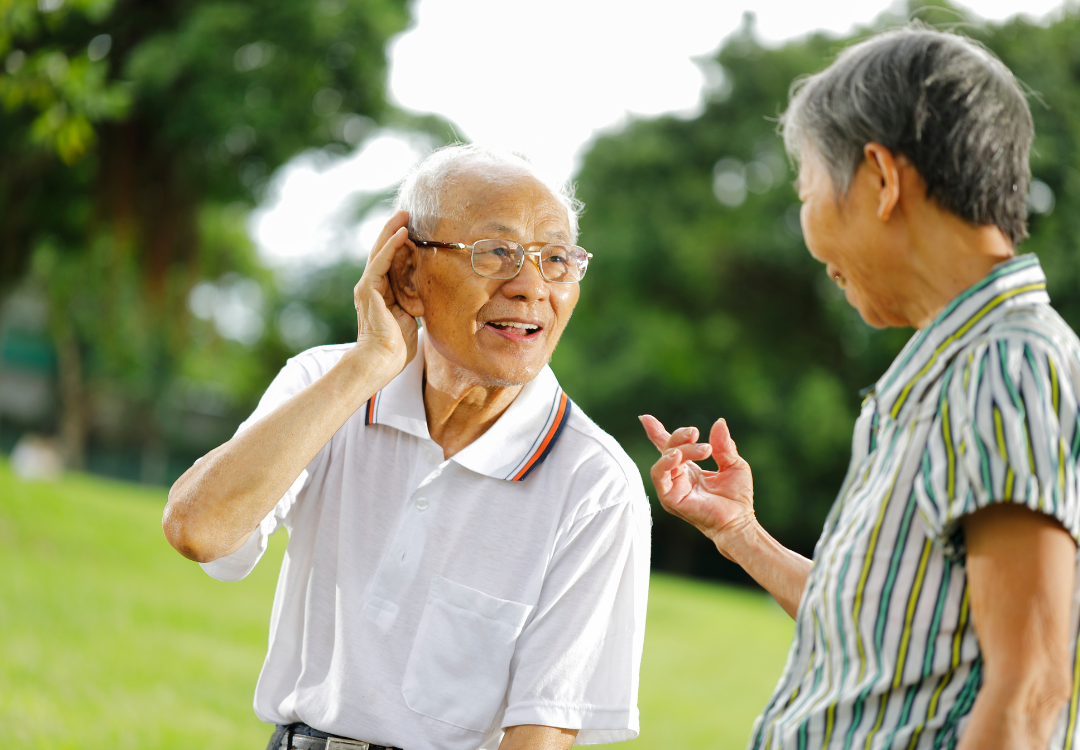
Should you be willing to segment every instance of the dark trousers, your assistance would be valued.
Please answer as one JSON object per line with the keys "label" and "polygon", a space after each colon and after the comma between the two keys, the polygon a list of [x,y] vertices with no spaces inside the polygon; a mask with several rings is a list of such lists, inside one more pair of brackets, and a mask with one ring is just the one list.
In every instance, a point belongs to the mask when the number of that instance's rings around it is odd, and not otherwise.
{"label": "dark trousers", "polygon": [[[324,739],[332,736],[327,733],[313,728],[301,722],[285,725],[277,725],[266,750],[287,750],[291,736],[305,736]],[[382,750],[399,750],[396,748],[385,748]],[[382,746],[371,746],[379,749]]]}
{"label": "dark trousers", "polygon": [[320,738],[326,738],[330,736],[326,733],[315,729],[303,723],[295,723],[288,725],[277,725],[268,745],[266,750],[282,750],[288,747],[287,740],[290,735],[294,736],[299,735]]}

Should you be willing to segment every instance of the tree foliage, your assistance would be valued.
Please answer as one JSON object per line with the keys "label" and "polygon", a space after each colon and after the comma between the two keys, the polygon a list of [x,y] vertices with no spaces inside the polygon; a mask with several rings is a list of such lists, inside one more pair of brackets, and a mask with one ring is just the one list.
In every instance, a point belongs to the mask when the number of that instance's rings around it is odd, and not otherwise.
{"label": "tree foliage", "polygon": [[140,440],[158,441],[161,425],[155,414],[191,353],[187,295],[196,280],[232,274],[255,280],[274,297],[268,274],[256,261],[242,229],[247,207],[261,196],[270,172],[304,148],[321,147],[342,152],[362,141],[386,109],[384,44],[408,22],[405,0],[211,0],[180,2],[149,0],[0,0],[0,214],[0,291],[29,276],[49,301],[49,325],[59,358],[64,433],[71,461],[77,465],[97,392],[118,391]]}
{"label": "tree foliage", "polygon": [[[672,117],[636,121],[620,133],[600,138],[585,158],[577,189],[588,209],[582,220],[583,243],[596,257],[571,326],[553,363],[570,395],[626,447],[645,473],[657,455],[636,420],[637,413],[652,413],[670,427],[697,425],[705,435],[714,419],[723,415],[754,471],[759,518],[786,543],[809,554],[846,469],[860,390],[876,381],[911,334],[910,330],[875,331],[866,326],[807,252],[800,233],[793,172],[774,128],[793,79],[824,68],[842,48],[875,31],[905,22],[890,15],[847,39],[816,35],[771,50],[754,38],[752,19],[705,64],[720,66],[702,114],[689,120]],[[1020,20],[984,27],[963,24],[958,29],[991,47],[1038,96],[1031,97],[1037,135],[1033,157],[1034,175],[1057,198],[1056,210],[1031,214],[1031,238],[1020,251],[1036,251],[1044,262],[1056,307],[1075,325],[1080,324],[1079,211],[1069,209],[1080,194],[1078,151],[1080,144],[1080,17],[1074,9],[1047,27]],[[737,575],[692,528],[655,507],[655,566],[700,574]],[[910,12],[926,22],[956,26],[960,14],[947,8],[930,10],[913,3]]]}

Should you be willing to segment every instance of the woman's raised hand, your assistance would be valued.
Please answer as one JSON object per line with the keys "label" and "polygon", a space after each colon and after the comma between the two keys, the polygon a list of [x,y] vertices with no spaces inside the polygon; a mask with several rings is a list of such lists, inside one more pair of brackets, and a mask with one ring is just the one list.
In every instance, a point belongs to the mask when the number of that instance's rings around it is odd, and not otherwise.
{"label": "woman's raised hand", "polygon": [[[658,420],[648,414],[639,417],[650,439],[662,454],[651,469],[651,477],[662,505],[669,512],[689,522],[709,537],[725,556],[725,537],[744,529],[746,524],[755,522],[753,502],[753,484],[750,466],[738,454],[725,421],[719,418],[711,429],[708,443],[696,443],[700,432],[694,427],[680,428],[670,435]],[[706,471],[696,463],[712,455],[717,464],[718,471]]]}

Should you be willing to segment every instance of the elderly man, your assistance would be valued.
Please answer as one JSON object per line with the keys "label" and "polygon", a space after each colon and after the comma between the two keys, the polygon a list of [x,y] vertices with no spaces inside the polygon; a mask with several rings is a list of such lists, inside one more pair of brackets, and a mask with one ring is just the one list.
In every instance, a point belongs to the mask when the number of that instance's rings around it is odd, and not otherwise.
{"label": "elderly man", "polygon": [[[776,543],[755,520],[751,469],[738,454],[723,420],[714,424],[708,443],[699,444],[693,427],[669,433],[652,417],[641,418],[662,455],[651,470],[664,507],[706,532],[721,553],[740,564],[795,618],[795,637],[784,673],[753,731],[750,748],[960,748],[964,750],[1077,748],[1077,539],[1080,532],[1077,461],[1080,450],[1080,341],[1049,305],[1043,273],[1034,255],[1014,257],[1014,247],[1024,237],[1032,123],[1024,96],[1009,71],[987,51],[959,36],[910,27],[875,37],[844,52],[831,67],[800,84],[782,121],[785,143],[800,165],[798,186],[805,243],[868,323],[875,326],[914,326],[915,335],[866,398],[855,429],[851,467],[810,562]],[[712,455],[719,471],[704,471],[695,462]]]}
{"label": "elderly man", "polygon": [[406,750],[545,749],[632,739],[637,733],[637,679],[643,636],[649,557],[649,510],[637,469],[615,442],[572,406],[547,364],[574,308],[590,255],[575,245],[577,202],[566,192],[546,186],[521,159],[461,144],[435,152],[406,179],[399,191],[396,213],[387,224],[355,289],[357,343],[317,347],[291,359],[234,438],[208,454],[175,483],[163,524],[171,545],[220,580],[239,580],[254,568],[274,531],[285,526],[289,540],[274,602],[267,657],[255,692],[255,713],[277,726],[271,748],[397,747]]}

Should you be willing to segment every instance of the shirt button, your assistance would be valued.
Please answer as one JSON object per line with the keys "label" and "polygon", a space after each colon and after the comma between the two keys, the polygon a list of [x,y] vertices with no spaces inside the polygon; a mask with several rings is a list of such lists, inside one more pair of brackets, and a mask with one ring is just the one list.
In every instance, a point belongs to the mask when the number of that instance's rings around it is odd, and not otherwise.
{"label": "shirt button", "polygon": [[417,509],[420,511],[426,510],[429,506],[429,501],[424,497],[418,497],[415,504]]}
{"label": "shirt button", "polygon": [[436,463],[437,457],[434,451],[428,448],[425,452],[424,456],[427,462],[432,463]]}

